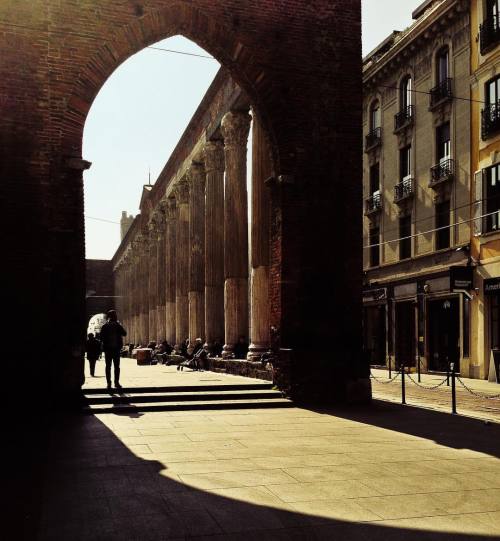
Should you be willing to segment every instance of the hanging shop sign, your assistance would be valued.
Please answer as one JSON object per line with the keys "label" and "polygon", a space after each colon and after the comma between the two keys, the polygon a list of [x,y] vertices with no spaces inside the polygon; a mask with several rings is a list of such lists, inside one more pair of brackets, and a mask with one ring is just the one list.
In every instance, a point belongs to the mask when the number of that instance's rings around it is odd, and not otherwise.
{"label": "hanging shop sign", "polygon": [[385,300],[387,299],[387,288],[379,288],[375,289],[367,290],[363,291],[363,299],[365,302],[369,302]]}
{"label": "hanging shop sign", "polygon": [[469,291],[473,289],[473,267],[467,266],[450,266],[450,292],[465,291]]}
{"label": "hanging shop sign", "polygon": [[495,277],[497,278],[492,278],[484,280],[484,292],[487,296],[488,295],[500,294],[500,277]]}

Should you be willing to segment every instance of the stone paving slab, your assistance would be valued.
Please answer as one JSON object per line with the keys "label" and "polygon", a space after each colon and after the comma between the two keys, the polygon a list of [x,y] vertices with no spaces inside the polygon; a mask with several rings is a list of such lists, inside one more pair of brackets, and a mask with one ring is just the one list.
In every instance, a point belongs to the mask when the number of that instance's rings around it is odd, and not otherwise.
{"label": "stone paving slab", "polygon": [[[166,539],[247,540],[416,540],[451,541],[500,538],[500,426],[462,417],[375,401],[371,407],[317,411],[301,408],[256,410],[153,412],[124,415],[106,414],[60,420],[54,427],[49,455],[38,540],[162,540]],[[206,372],[188,376],[192,385],[206,378]],[[233,381],[234,376],[217,375],[217,379]]]}

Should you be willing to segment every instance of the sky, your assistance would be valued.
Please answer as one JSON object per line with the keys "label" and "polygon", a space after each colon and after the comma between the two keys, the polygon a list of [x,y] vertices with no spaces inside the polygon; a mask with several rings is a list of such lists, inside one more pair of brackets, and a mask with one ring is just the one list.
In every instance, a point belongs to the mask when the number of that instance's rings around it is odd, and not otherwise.
{"label": "sky", "polygon": [[[86,257],[90,259],[111,259],[121,240],[119,222],[122,210],[137,215],[142,185],[148,183],[150,173],[153,185],[218,70],[220,66],[216,60],[178,54],[146,48],[127,60],[112,74],[95,99],[86,121],[83,144],[83,158],[93,163],[84,175],[86,246]],[[401,30],[412,23],[411,13],[423,0],[362,0],[363,34],[363,56],[369,52],[394,30]],[[178,35],[154,46],[185,52],[206,55],[197,45]]]}

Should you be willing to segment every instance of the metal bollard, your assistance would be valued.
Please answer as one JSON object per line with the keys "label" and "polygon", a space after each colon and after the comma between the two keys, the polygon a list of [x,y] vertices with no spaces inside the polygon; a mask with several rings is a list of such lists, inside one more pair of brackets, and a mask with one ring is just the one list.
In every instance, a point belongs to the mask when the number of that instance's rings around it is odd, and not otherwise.
{"label": "metal bollard", "polygon": [[421,363],[420,354],[418,354],[417,359],[418,377],[418,381],[420,384],[421,380]]}
{"label": "metal bollard", "polygon": [[402,404],[406,404],[405,387],[405,375],[404,362],[402,362],[401,365],[401,370],[402,390]]}
{"label": "metal bollard", "polygon": [[451,388],[452,396],[452,414],[457,414],[456,403],[456,382],[455,365],[454,363],[450,363],[451,373],[451,378],[452,386],[451,384],[452,390]]}
{"label": "metal bollard", "polygon": [[391,356],[389,354],[389,379],[393,378],[392,377],[392,370],[391,366],[392,362]]}
{"label": "metal bollard", "polygon": [[446,369],[446,385],[449,386],[450,386],[450,364],[447,360]]}

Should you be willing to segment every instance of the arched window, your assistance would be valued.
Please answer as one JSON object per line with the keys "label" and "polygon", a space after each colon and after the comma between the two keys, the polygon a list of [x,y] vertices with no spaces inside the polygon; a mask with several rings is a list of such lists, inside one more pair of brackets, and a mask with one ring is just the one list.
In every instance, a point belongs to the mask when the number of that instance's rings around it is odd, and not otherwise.
{"label": "arched window", "polygon": [[375,100],[372,104],[370,108],[370,130],[373,131],[381,127],[381,112],[379,100]]}
{"label": "arched window", "polygon": [[444,101],[451,99],[453,95],[452,92],[452,83],[450,75],[450,65],[449,58],[450,54],[448,46],[444,46],[438,50],[435,59],[435,72],[436,86],[430,90],[430,106],[433,107]]}
{"label": "arched window", "polygon": [[439,50],[436,56],[436,83],[439,85],[445,82],[449,77],[449,50],[447,45]]}
{"label": "arched window", "polygon": [[401,106],[400,111],[404,111],[412,105],[413,96],[412,95],[412,80],[410,75],[407,75],[402,81],[400,87],[400,102]]}

